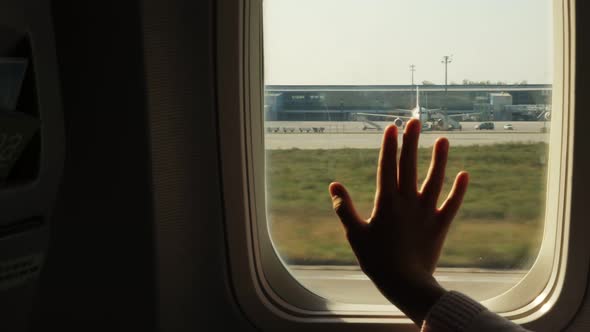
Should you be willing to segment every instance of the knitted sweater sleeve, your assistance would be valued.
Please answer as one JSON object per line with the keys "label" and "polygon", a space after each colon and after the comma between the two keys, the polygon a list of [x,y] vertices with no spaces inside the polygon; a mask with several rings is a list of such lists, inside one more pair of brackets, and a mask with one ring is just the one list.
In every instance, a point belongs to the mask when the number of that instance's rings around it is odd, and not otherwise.
{"label": "knitted sweater sleeve", "polygon": [[449,291],[439,299],[437,303],[433,306],[423,322],[421,332],[485,332],[489,331],[510,332],[524,332],[528,331],[520,326],[488,310],[476,301],[459,292]]}

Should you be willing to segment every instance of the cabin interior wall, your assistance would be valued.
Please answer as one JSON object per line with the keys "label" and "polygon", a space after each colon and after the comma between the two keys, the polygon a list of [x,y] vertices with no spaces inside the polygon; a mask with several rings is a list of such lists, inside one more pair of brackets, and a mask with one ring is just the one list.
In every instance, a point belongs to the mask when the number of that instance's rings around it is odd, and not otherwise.
{"label": "cabin interior wall", "polygon": [[52,237],[48,260],[42,275],[40,295],[34,310],[33,331],[179,331],[249,329],[232,302],[227,276],[218,162],[213,67],[213,1],[104,1],[92,4],[76,1],[54,1],[52,7],[64,111],[67,154],[63,179],[52,221]]}
{"label": "cabin interior wall", "polygon": [[76,1],[53,1],[52,10],[63,104],[66,135],[66,158],[62,182],[52,220],[52,235],[48,257],[41,279],[41,294],[35,310],[34,330],[87,331],[151,331],[156,325],[155,266],[151,203],[149,144],[147,140],[145,99],[139,7],[138,1],[88,3]]}
{"label": "cabin interior wall", "polygon": [[[575,24],[576,38],[575,42],[576,46],[575,56],[576,60],[575,71],[575,84],[576,92],[574,96],[576,112],[574,126],[584,129],[578,130],[573,154],[578,173],[583,173],[590,169],[590,156],[587,152],[587,146],[588,142],[581,139],[587,125],[590,121],[590,97],[590,86],[587,81],[590,76],[590,64],[586,61],[590,56],[590,39],[586,33],[590,27],[590,22],[586,19],[590,14],[590,4],[586,1],[578,0],[573,2],[575,5]],[[580,292],[585,291],[584,301],[574,319],[569,326],[567,331],[590,331],[590,274],[589,274],[585,290],[579,290]],[[588,212],[587,208],[582,207],[587,206],[590,188],[590,183],[584,182],[578,178],[573,183],[572,206],[577,206],[578,210]],[[572,269],[580,269],[584,268],[590,270],[590,266],[573,266]],[[590,219],[585,215],[581,217],[587,220]],[[571,232],[576,232],[576,229],[572,229]],[[583,231],[587,232],[587,226]],[[576,254],[571,251],[570,254]],[[589,136],[586,134],[584,138]]]}
{"label": "cabin interior wall", "polygon": [[220,170],[219,137],[224,133],[218,132],[215,85],[215,0],[198,1],[173,0],[169,1],[147,1],[143,8],[144,50],[152,164],[153,202],[156,234],[156,250],[160,324],[162,331],[197,331],[206,326],[210,331],[249,331],[251,326],[242,316],[231,293],[225,243]]}

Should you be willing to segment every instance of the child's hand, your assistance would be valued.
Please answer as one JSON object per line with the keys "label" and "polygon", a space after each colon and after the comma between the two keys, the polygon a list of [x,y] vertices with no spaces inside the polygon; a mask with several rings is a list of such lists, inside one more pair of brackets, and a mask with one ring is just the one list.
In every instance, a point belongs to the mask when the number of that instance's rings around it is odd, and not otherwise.
{"label": "child's hand", "polygon": [[377,187],[372,215],[367,221],[359,217],[355,210],[351,199],[344,186],[336,182],[331,184],[329,188],[335,210],[344,225],[348,240],[363,270],[386,297],[408,315],[417,325],[421,323],[429,309],[444,292],[432,276],[436,266],[449,226],[460,206],[468,184],[468,175],[465,171],[458,174],[451,192],[441,207],[437,209],[437,201],[443,184],[449,144],[445,138],[441,138],[436,141],[428,175],[420,191],[417,190],[417,149],[421,123],[415,119],[407,122],[399,164],[397,160],[397,127],[392,125],[386,129],[383,138],[377,173]]}

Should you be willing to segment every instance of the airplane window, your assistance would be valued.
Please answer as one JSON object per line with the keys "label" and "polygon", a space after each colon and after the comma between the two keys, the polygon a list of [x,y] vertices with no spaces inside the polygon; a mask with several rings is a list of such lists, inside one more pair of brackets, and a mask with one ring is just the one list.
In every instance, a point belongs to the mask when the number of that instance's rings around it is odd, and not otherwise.
{"label": "airplane window", "polygon": [[479,300],[486,300],[506,292],[521,281],[537,260],[546,226],[550,152],[561,129],[553,120],[561,114],[555,103],[553,0],[476,1],[462,0],[379,0],[357,1],[327,0],[265,0],[263,4],[264,47],[264,129],[267,223],[275,249],[292,274],[303,286],[326,299],[343,303],[388,304],[359,268],[332,208],[327,187],[334,180],[347,186],[361,214],[368,218],[372,209],[378,151],[383,129],[391,123],[402,129],[409,119],[416,118],[422,121],[419,157],[419,182],[426,176],[434,140],[441,136],[449,138],[451,148],[444,191],[448,192],[457,171],[468,170],[471,180],[463,205],[451,228],[435,276],[447,288],[461,291]]}

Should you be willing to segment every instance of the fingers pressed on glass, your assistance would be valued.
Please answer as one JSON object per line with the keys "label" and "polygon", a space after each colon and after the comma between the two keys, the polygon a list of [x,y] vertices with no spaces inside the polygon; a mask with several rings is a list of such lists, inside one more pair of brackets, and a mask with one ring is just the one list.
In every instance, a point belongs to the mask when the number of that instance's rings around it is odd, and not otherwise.
{"label": "fingers pressed on glass", "polygon": [[333,208],[336,213],[347,231],[353,231],[359,227],[361,227],[364,222],[358,215],[355,208],[351,198],[344,186],[338,182],[330,183],[329,190],[330,194],[332,198]]}
{"label": "fingers pressed on glass", "polygon": [[428,173],[421,190],[422,197],[424,201],[430,207],[436,207],[439,196],[443,186],[447,161],[449,145],[447,138],[440,138],[435,142],[430,167]]}
{"label": "fingers pressed on glass", "polygon": [[376,208],[384,204],[391,204],[392,200],[393,194],[397,188],[397,139],[398,131],[396,125],[389,125],[384,132],[379,158],[377,173],[377,175]]}
{"label": "fingers pressed on glass", "polygon": [[402,149],[400,157],[398,176],[399,190],[402,195],[411,196],[415,196],[417,192],[416,190],[417,174],[417,154],[418,142],[421,126],[420,121],[413,119],[407,123],[404,134]]}
{"label": "fingers pressed on glass", "polygon": [[469,180],[469,176],[467,172],[462,171],[458,174],[456,178],[452,189],[444,203],[442,205],[439,211],[439,217],[440,223],[444,225],[448,224],[452,221],[458,210],[461,205],[464,196],[467,189],[468,184]]}

